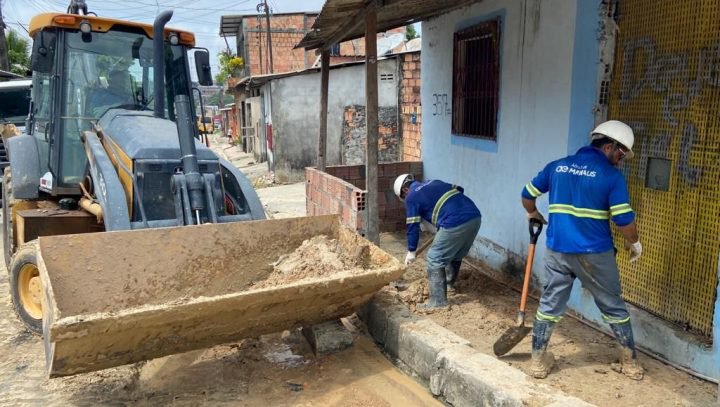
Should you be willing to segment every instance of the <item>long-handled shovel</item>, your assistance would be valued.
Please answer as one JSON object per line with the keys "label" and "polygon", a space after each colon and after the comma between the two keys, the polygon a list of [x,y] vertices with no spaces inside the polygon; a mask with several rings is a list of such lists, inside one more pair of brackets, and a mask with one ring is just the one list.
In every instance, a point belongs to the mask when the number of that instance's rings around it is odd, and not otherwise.
{"label": "long-handled shovel", "polygon": [[512,349],[525,338],[532,328],[525,326],[524,322],[525,318],[525,311],[530,279],[534,257],[536,244],[543,227],[542,223],[535,219],[530,219],[529,225],[530,241],[522,291],[519,311],[517,317],[517,325],[507,329],[505,333],[494,343],[493,349],[496,356],[504,355]]}

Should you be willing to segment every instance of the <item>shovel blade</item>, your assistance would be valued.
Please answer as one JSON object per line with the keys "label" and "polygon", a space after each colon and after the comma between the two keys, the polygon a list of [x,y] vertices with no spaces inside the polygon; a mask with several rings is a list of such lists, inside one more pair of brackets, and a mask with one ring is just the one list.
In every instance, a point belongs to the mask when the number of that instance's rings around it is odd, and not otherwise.
{"label": "shovel blade", "polygon": [[522,325],[509,328],[493,345],[493,350],[496,356],[501,356],[507,353],[511,350],[526,337],[533,328]]}

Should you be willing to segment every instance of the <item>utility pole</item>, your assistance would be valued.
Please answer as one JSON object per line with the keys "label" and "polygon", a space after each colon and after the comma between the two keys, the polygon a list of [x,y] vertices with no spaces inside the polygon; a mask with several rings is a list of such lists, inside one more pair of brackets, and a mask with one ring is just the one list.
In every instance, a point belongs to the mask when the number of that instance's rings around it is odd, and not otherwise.
{"label": "utility pole", "polygon": [[0,1],[0,69],[6,71],[10,71],[10,66],[8,58],[7,45],[5,35],[5,31],[6,25],[5,25],[2,13],[2,4],[1,0]]}
{"label": "utility pole", "polygon": [[264,0],[263,5],[264,3],[264,10],[266,15],[267,29],[268,57],[269,55],[269,73],[274,73],[273,68],[273,61],[272,44],[271,35],[270,14],[270,10],[267,4],[267,0]]}

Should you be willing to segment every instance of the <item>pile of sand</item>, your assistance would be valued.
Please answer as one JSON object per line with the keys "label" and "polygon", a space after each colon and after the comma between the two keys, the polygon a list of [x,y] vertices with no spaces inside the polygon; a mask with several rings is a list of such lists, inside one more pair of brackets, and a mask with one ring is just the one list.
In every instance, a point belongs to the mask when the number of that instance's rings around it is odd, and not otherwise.
{"label": "pile of sand", "polygon": [[294,252],[279,257],[272,265],[274,269],[267,278],[255,283],[252,288],[261,288],[274,287],[302,280],[319,278],[338,274],[349,275],[359,274],[380,266],[370,264],[370,257],[369,244],[359,246],[349,253],[345,252],[337,239],[332,239],[325,235],[319,235],[304,241]]}

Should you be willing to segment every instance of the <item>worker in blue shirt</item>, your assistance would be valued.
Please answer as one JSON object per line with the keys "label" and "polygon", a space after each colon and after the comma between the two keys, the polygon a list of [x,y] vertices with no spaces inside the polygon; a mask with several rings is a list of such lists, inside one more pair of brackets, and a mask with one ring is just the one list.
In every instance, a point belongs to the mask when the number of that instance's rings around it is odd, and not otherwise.
{"label": "worker in blue shirt", "polygon": [[549,224],[546,237],[547,247],[545,262],[547,277],[533,326],[532,357],[531,374],[536,378],[546,378],[552,369],[555,357],[546,349],[554,326],[563,317],[575,277],[579,278],[584,288],[592,294],[604,320],[610,325],[622,349],[620,362],[612,365],[614,369],[635,380],[642,380],[644,373],[642,367],[638,364],[629,313],[621,296],[621,288],[609,220],[613,221],[625,239],[625,248],[631,250],[630,261],[635,262],[642,254],[642,246],[639,242],[634,213],[630,205],[625,178],[616,167],[623,158],[632,158],[634,139],[633,130],[623,122],[612,120],[599,124],[592,132],[591,144],[578,150],[576,154],[549,163],[522,191],[522,203],[530,218],[547,223],[536,207],[535,200],[544,193],[549,193]]}
{"label": "worker in blue shirt", "polygon": [[421,311],[430,311],[447,306],[447,290],[454,291],[463,258],[468,254],[481,225],[481,213],[471,199],[464,195],[463,188],[437,180],[415,181],[411,174],[403,174],[396,178],[394,185],[394,191],[398,198],[404,201],[406,209],[407,237],[407,246],[408,250],[405,260],[407,266],[415,259],[422,219],[429,222],[438,229],[427,255],[427,268],[430,292],[430,299],[424,304],[418,305],[417,309]]}

